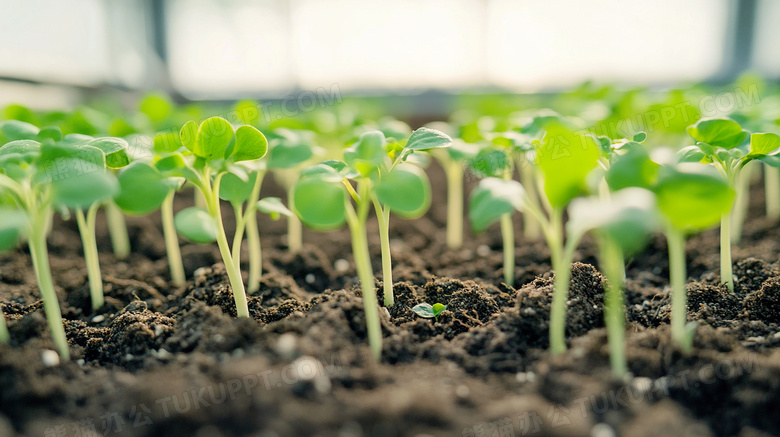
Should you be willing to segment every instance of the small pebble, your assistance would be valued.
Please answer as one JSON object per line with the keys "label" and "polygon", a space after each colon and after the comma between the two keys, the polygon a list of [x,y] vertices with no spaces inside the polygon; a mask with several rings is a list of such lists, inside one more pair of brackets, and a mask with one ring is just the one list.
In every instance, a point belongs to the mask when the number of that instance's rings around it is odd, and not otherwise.
{"label": "small pebble", "polygon": [[283,357],[291,357],[294,353],[296,348],[297,340],[295,334],[290,333],[286,333],[281,335],[277,341],[275,349],[278,354]]}
{"label": "small pebble", "polygon": [[776,332],[773,336],[773,339],[776,340],[780,340],[780,332]]}
{"label": "small pebble", "polygon": [[105,316],[103,315],[97,315],[91,320],[93,324],[94,323],[100,323],[104,321],[105,320]]}
{"label": "small pebble", "polygon": [[305,276],[305,280],[308,284],[312,284],[314,283],[316,279],[315,275],[310,273]]}
{"label": "small pebble", "polygon": [[84,359],[81,359],[77,360],[77,362],[78,365],[83,367],[85,365],[85,361]]}
{"label": "small pebble", "polygon": [[385,314],[389,319],[391,316],[388,309],[386,308],[388,307],[382,307],[383,310]]}
{"label": "small pebble", "polygon": [[609,425],[605,423],[599,423],[594,425],[591,431],[591,437],[615,437],[616,435],[615,430]]}
{"label": "small pebble", "polygon": [[483,244],[479,246],[478,247],[476,251],[478,256],[484,257],[489,255],[491,251],[489,246]]}
{"label": "small pebble", "polygon": [[638,393],[643,394],[647,393],[652,389],[653,383],[651,379],[647,377],[635,377],[632,382],[632,386]]}
{"label": "small pebble", "polygon": [[60,361],[60,358],[57,352],[47,349],[42,351],[41,355],[42,361],[45,367],[53,367],[59,365]]}
{"label": "small pebble", "polygon": [[534,372],[518,372],[516,375],[516,380],[521,383],[530,382],[534,382],[536,378],[536,376]]}
{"label": "small pebble", "polygon": [[216,343],[220,343],[224,341],[224,336],[220,334],[215,334],[212,338]]}
{"label": "small pebble", "polygon": [[465,398],[469,396],[470,392],[470,390],[468,386],[464,385],[460,385],[456,388],[455,392],[457,396],[461,398]]}
{"label": "small pebble", "polygon": [[154,336],[157,337],[158,337],[164,333],[165,328],[163,325],[157,324],[155,325],[154,326]]}
{"label": "small pebble", "polygon": [[339,259],[334,262],[334,268],[337,272],[342,273],[348,271],[350,267],[350,263],[347,260],[343,259]]}

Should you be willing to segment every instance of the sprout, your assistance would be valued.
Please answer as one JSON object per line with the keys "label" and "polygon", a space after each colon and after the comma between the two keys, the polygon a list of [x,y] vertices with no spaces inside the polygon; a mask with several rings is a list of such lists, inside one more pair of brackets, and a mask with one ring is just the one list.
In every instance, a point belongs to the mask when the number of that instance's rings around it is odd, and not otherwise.
{"label": "sprout", "polygon": [[440,303],[436,303],[433,305],[426,303],[422,303],[415,305],[412,309],[417,315],[423,318],[434,318],[437,323],[438,321],[438,317],[443,311],[447,309],[447,306]]}
{"label": "sprout", "polygon": [[627,188],[611,195],[606,199],[593,197],[576,199],[570,204],[569,213],[571,219],[567,224],[567,231],[570,239],[577,241],[587,232],[593,232],[599,246],[599,264],[608,282],[605,294],[605,322],[608,332],[611,366],[616,377],[623,378],[628,372],[625,354],[624,333],[625,318],[623,288],[625,280],[625,256],[635,253],[644,247],[649,234],[657,228],[659,223],[653,192],[640,188]]}
{"label": "sprout", "polygon": [[[369,255],[366,233],[366,223],[370,206],[374,206],[379,224],[382,255],[385,306],[392,306],[394,302],[389,241],[389,215],[391,211],[404,217],[418,217],[426,211],[430,204],[430,185],[426,175],[420,168],[406,161],[410,154],[416,151],[449,146],[452,140],[441,132],[426,128],[415,130],[403,146],[398,143],[386,144],[386,137],[379,131],[370,131],[363,134],[355,144],[344,151],[344,161],[327,161],[304,170],[292,190],[294,210],[306,225],[317,230],[336,229],[346,221],[351,232],[353,253],[362,289],[369,343],[373,356],[378,360],[381,355],[381,338],[373,273]],[[349,201],[350,197],[354,200],[355,206]]]}
{"label": "sprout", "polygon": [[[680,162],[698,162],[709,163],[719,170],[732,190],[744,185],[743,189],[737,190],[736,205],[745,205],[740,196],[746,196],[746,184],[741,173],[746,164],[755,159],[761,160],[770,165],[780,165],[780,159],[774,156],[780,152],[780,137],[772,133],[759,133],[750,135],[731,119],[717,118],[715,119],[703,119],[688,128],[688,134],[698,142],[694,145],[684,148],[678,154]],[[734,202],[723,213],[720,221],[721,255],[721,281],[727,284],[730,291],[734,291],[731,250],[732,211]],[[734,219],[739,221],[735,227],[738,232],[741,228],[741,222],[744,218],[744,214],[739,214]]]}
{"label": "sprout", "polygon": [[[193,121],[186,123],[181,130],[180,139],[187,152],[186,160],[183,153],[175,152],[155,164],[165,177],[181,177],[191,183],[202,193],[206,203],[206,208],[193,207],[180,211],[173,223],[180,234],[195,242],[210,242],[216,239],[229,279],[236,305],[236,309],[238,317],[249,317],[248,307],[245,290],[240,271],[240,265],[236,263],[224,229],[220,205],[221,184],[224,178],[231,189],[234,177],[243,182],[250,182],[250,176],[246,166],[237,163],[261,159],[267,153],[267,141],[264,135],[252,126],[241,126],[236,129],[227,121],[219,117],[205,119],[199,126]],[[241,238],[234,240],[234,251],[239,250]]]}
{"label": "sprout", "polygon": [[[27,239],[38,283],[44,302],[44,309],[55,345],[61,357],[69,359],[68,345],[63,327],[60,309],[50,270],[46,238],[55,208],[62,210],[69,208],[80,211],[110,199],[117,191],[116,179],[106,171],[106,155],[102,149],[103,145],[91,141],[99,141],[80,136],[65,136],[64,141],[56,142],[49,138],[39,138],[43,143],[30,139],[12,141],[0,147],[0,189],[14,201],[0,212],[2,226],[0,251],[12,249],[23,238]],[[99,297],[93,294],[93,305],[102,295],[102,288]]]}

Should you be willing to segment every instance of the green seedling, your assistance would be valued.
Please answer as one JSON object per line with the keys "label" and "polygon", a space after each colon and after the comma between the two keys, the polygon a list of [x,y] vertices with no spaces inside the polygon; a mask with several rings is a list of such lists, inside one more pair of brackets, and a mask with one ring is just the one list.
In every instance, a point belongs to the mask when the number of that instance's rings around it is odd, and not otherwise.
{"label": "green seedling", "polygon": [[199,190],[206,201],[207,208],[192,207],[179,212],[174,220],[174,225],[179,233],[186,238],[197,243],[207,243],[216,240],[228,275],[239,317],[249,317],[248,305],[239,265],[233,262],[233,255],[225,233],[220,204],[221,183],[226,176],[230,180],[234,176],[243,181],[249,181],[250,177],[245,167],[237,163],[258,160],[266,154],[268,148],[265,136],[255,128],[250,126],[241,126],[236,129],[225,119],[218,117],[213,117],[205,120],[199,125],[193,121],[186,123],[181,130],[180,139],[187,153],[175,151],[155,163],[156,168],[166,177],[180,177],[185,179]]}
{"label": "green seedling", "polygon": [[544,209],[530,201],[522,184],[513,180],[494,178],[483,179],[471,194],[469,216],[475,231],[480,231],[503,216],[517,210],[529,214],[539,222],[551,253],[551,261],[555,274],[550,330],[550,350],[554,355],[566,351],[565,332],[565,318],[570,276],[570,267],[577,241],[571,239],[564,241],[563,213],[569,203],[586,191],[586,181],[589,173],[599,164],[599,145],[593,136],[576,133],[556,122],[546,125],[544,138],[535,147],[535,161],[542,179],[540,199],[546,200]]}
{"label": "green seedling", "polygon": [[463,243],[463,222],[464,208],[463,204],[464,190],[464,169],[467,163],[477,155],[479,147],[473,144],[466,143],[459,139],[453,141],[451,147],[441,150],[437,150],[433,155],[438,161],[444,170],[447,183],[447,211],[446,238],[447,246],[451,249],[459,249]]}
{"label": "green seedling", "polygon": [[[736,190],[736,201],[722,214],[720,227],[721,261],[721,281],[727,284],[730,291],[734,290],[731,249],[732,241],[732,229],[736,228],[738,233],[745,214],[735,214],[746,206],[740,196],[747,196],[747,181],[742,172],[746,165],[753,160],[761,160],[770,165],[779,165],[780,159],[776,156],[780,151],[780,137],[772,133],[759,133],[751,135],[732,119],[703,119],[688,128],[688,134],[698,142],[694,145],[684,148],[678,154],[680,162],[699,162],[710,164],[719,170],[731,188]],[[731,220],[740,222],[732,228]]]}
{"label": "green seedling", "polygon": [[450,146],[451,139],[443,133],[422,127],[414,132],[404,144],[396,143],[386,144],[385,135],[378,131],[370,131],[363,134],[355,144],[344,151],[345,162],[331,161],[313,166],[303,171],[292,192],[295,212],[307,226],[317,230],[328,230],[338,228],[346,222],[351,232],[353,253],[362,290],[370,350],[377,361],[381,355],[381,338],[376,293],[366,234],[366,223],[371,205],[375,208],[379,224],[384,278],[384,301],[386,306],[392,306],[394,302],[392,283],[392,268],[389,250],[388,219],[391,211],[404,217],[416,217],[425,212],[430,204],[430,185],[426,175],[420,168],[405,161],[410,154],[416,151]]}
{"label": "green seedling", "polygon": [[447,306],[440,303],[437,303],[433,305],[426,303],[421,303],[416,305],[412,309],[412,311],[422,318],[434,318],[437,323],[438,321],[438,317],[443,311],[447,309]]}
{"label": "green seedling", "polygon": [[625,314],[623,290],[625,279],[625,256],[635,253],[644,247],[650,234],[658,228],[659,222],[653,192],[640,188],[627,188],[611,194],[608,198],[600,197],[581,198],[573,200],[568,210],[570,219],[566,226],[568,237],[576,242],[585,234],[589,232],[593,234],[599,246],[599,265],[608,282],[605,292],[605,323],[607,327],[611,366],[616,377],[623,379],[629,373],[625,353]]}
{"label": "green seedling", "polygon": [[8,208],[1,211],[0,250],[11,250],[23,239],[27,240],[37,279],[44,303],[44,309],[56,348],[62,358],[69,359],[68,345],[63,326],[59,305],[50,270],[46,238],[55,210],[75,209],[79,211],[110,199],[117,191],[116,179],[106,171],[106,155],[99,147],[87,145],[92,139],[79,136],[67,136],[59,143],[39,135],[38,140],[23,139],[9,142],[0,147],[0,189],[10,200]]}
{"label": "green seedling", "polygon": [[[299,176],[301,167],[319,153],[319,149],[314,145],[313,134],[307,131],[295,131],[287,129],[276,129],[271,135],[269,155],[267,159],[267,167],[273,174],[275,178],[287,192],[287,202],[290,210],[294,210],[294,198],[292,191]],[[289,251],[293,253],[299,252],[302,246],[302,225],[298,217],[294,214],[288,217],[288,229],[287,238]]]}

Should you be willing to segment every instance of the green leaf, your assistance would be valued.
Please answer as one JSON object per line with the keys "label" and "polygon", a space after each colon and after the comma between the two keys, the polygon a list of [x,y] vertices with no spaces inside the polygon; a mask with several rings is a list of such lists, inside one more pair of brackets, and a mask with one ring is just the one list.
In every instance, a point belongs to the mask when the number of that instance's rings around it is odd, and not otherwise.
{"label": "green leaf", "polygon": [[673,227],[686,231],[695,231],[704,229],[719,223],[721,215],[731,210],[735,193],[729,186],[727,181],[710,165],[687,163],[673,167],[663,167],[659,175],[659,181],[655,189],[659,209]]}
{"label": "green leaf", "polygon": [[412,311],[422,318],[434,318],[435,316],[433,308],[430,304],[426,303],[421,303],[416,305],[412,309]]}
{"label": "green leaf", "polygon": [[302,175],[293,188],[293,199],[294,211],[305,224],[314,229],[325,230],[338,228],[346,221],[345,203],[347,199],[346,189],[341,181],[342,177],[334,170],[327,166],[314,166],[319,168],[319,171]]}
{"label": "green leaf", "polygon": [[648,153],[642,148],[632,148],[623,154],[617,156],[611,164],[605,175],[607,183],[612,191],[617,191],[629,187],[634,187],[649,188],[655,181],[660,165],[652,161]]}
{"label": "green leaf", "polygon": [[471,193],[469,199],[469,219],[475,232],[480,232],[496,221],[504,214],[511,213],[524,207],[525,191],[522,185],[517,181],[498,178],[484,178]]}
{"label": "green leaf", "polygon": [[241,126],[236,131],[236,140],[234,148],[230,157],[232,161],[237,162],[242,161],[259,159],[266,155],[268,148],[268,143],[266,137],[258,130],[251,126]]}
{"label": "green leaf", "polygon": [[369,131],[362,134],[356,143],[352,146],[344,150],[344,159],[349,166],[366,176],[377,170],[387,157],[387,152],[385,148],[386,139],[383,133],[379,131]]}
{"label": "green leaf", "polygon": [[182,144],[182,138],[180,135],[173,132],[163,132],[155,135],[153,142],[153,149],[156,155],[164,155],[175,152],[181,148]]}
{"label": "green leaf", "polygon": [[208,162],[217,159],[223,159],[226,151],[234,140],[234,133],[232,125],[226,120],[220,117],[212,117],[203,121],[199,127],[195,142],[193,153],[197,156],[203,157]]}
{"label": "green leaf", "polygon": [[405,146],[405,150],[428,150],[438,148],[449,147],[452,143],[452,138],[443,132],[433,129],[425,127],[421,127],[413,132]]}
{"label": "green leaf", "polygon": [[36,140],[43,141],[48,139],[56,142],[63,140],[63,135],[61,131],[58,127],[50,126],[49,127],[45,127],[40,130],[38,134]]}
{"label": "green leaf", "polygon": [[39,142],[32,140],[15,140],[0,146],[0,156],[3,156],[13,154],[17,154],[21,157],[34,157],[39,155],[41,150],[41,145]]}
{"label": "green leaf", "polygon": [[690,163],[701,162],[707,155],[700,147],[699,145],[693,145],[685,147],[677,152],[677,161],[683,163]]}
{"label": "green leaf", "polygon": [[93,162],[74,158],[58,158],[55,162],[55,166],[51,174],[47,174],[51,179],[51,184],[55,204],[70,208],[87,208],[96,202],[100,202],[110,199],[116,195],[119,189],[117,180],[102,167],[98,166]]}
{"label": "green leaf", "polygon": [[544,191],[551,205],[556,208],[563,208],[573,199],[583,193],[586,189],[587,175],[598,165],[599,153],[599,147],[596,139],[589,135],[578,134],[559,124],[553,123],[547,125],[547,129],[543,140],[536,150],[536,159],[544,177]]}
{"label": "green leaf", "polygon": [[189,240],[196,243],[211,243],[217,239],[217,225],[215,221],[204,208],[190,207],[181,211],[175,216],[174,223],[177,230],[180,235]]}
{"label": "green leaf", "polygon": [[26,215],[23,211],[0,208],[0,252],[8,251],[15,248],[23,238],[28,226],[28,219]]}
{"label": "green leaf", "polygon": [[172,111],[173,106],[169,99],[165,96],[160,94],[149,94],[140,102],[139,109],[142,113],[146,114],[153,123],[158,123],[163,121],[168,118]]}
{"label": "green leaf", "polygon": [[753,133],[750,137],[750,151],[749,155],[753,156],[760,155],[768,155],[772,154],[780,149],[780,136],[773,133]]}
{"label": "green leaf", "polygon": [[130,163],[126,152],[128,144],[124,139],[111,137],[105,137],[101,138],[97,138],[88,142],[86,145],[100,149],[105,154],[107,167],[115,169],[123,167]]}
{"label": "green leaf", "polygon": [[749,132],[743,129],[736,121],[726,118],[711,118],[709,119],[701,119],[695,124],[687,128],[687,133],[697,141],[705,143],[717,148],[730,149],[738,146],[744,141]]}
{"label": "green leaf", "polygon": [[759,159],[768,165],[776,168],[780,168],[780,156],[774,155],[765,155],[767,156],[763,156]]}
{"label": "green leaf", "polygon": [[412,164],[400,163],[388,173],[382,175],[374,190],[379,201],[394,213],[406,218],[415,218],[420,216],[429,208],[431,201],[431,190],[429,181],[423,170]]}
{"label": "green leaf", "polygon": [[255,171],[243,178],[236,174],[231,172],[228,172],[223,175],[220,182],[219,193],[219,197],[234,204],[244,204],[251,194],[258,176]]}
{"label": "green leaf", "polygon": [[306,161],[312,157],[313,152],[310,146],[304,143],[298,142],[291,143],[281,142],[272,146],[269,153],[268,164],[268,168],[279,168],[281,169],[293,167]]}
{"label": "green leaf", "polygon": [[472,144],[467,143],[459,139],[455,139],[452,144],[451,147],[447,148],[446,151],[450,159],[460,162],[465,160],[474,158],[480,150],[479,146]]}
{"label": "green leaf", "polygon": [[0,122],[0,143],[3,143],[16,140],[29,139],[36,139],[39,132],[39,128],[29,123],[16,120],[7,120],[9,121]]}
{"label": "green leaf", "polygon": [[437,303],[432,306],[432,310],[434,317],[438,316],[440,313],[447,309],[447,306],[440,303]]}
{"label": "green leaf", "polygon": [[186,149],[195,154],[196,141],[198,132],[198,126],[196,122],[192,121],[189,121],[183,125],[179,133],[180,137],[181,143]]}
{"label": "green leaf", "polygon": [[293,214],[282,202],[280,198],[276,197],[267,197],[262,199],[257,202],[257,209],[262,212],[268,214],[272,219],[276,220],[283,215],[289,217],[293,215]]}
{"label": "green leaf", "polygon": [[647,138],[647,134],[644,132],[639,132],[633,136],[633,141],[639,143],[643,143]]}
{"label": "green leaf", "polygon": [[136,162],[123,169],[117,176],[120,190],[114,201],[123,211],[129,214],[140,215],[149,213],[159,208],[172,188],[171,184],[153,165],[143,162]]}
{"label": "green leaf", "polygon": [[480,150],[474,158],[469,161],[469,167],[477,176],[482,178],[487,177],[503,177],[511,169],[511,163],[507,154],[504,150],[496,149],[492,147],[487,147]]}
{"label": "green leaf", "polygon": [[569,207],[569,215],[570,219],[566,226],[568,235],[575,236],[594,230],[607,235],[619,244],[624,254],[632,254],[637,252],[645,246],[650,234],[658,229],[660,223],[655,204],[655,195],[650,191],[645,189],[633,187],[614,192],[606,199],[591,197],[574,199]]}

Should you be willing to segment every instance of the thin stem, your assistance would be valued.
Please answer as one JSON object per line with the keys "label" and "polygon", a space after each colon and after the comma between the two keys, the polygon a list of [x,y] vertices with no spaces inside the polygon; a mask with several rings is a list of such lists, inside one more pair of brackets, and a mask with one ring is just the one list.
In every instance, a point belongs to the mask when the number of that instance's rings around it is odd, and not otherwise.
{"label": "thin stem", "polygon": [[731,240],[730,235],[731,228],[730,225],[730,213],[726,212],[721,215],[720,236],[720,264],[721,282],[728,284],[729,291],[733,292],[734,288],[732,269]]}
{"label": "thin stem", "polygon": [[382,350],[382,336],[378,310],[378,304],[373,274],[368,247],[365,224],[366,220],[368,189],[361,191],[363,202],[358,203],[358,209],[356,213],[349,201],[346,202],[347,221],[351,232],[353,252],[358,275],[361,285],[367,329],[369,347],[375,360],[380,361]]}
{"label": "thin stem", "polygon": [[750,181],[755,168],[749,162],[742,171],[736,170],[734,176],[736,196],[734,202],[730,224],[731,228],[731,244],[737,244],[741,239],[743,226],[749,205],[750,192],[749,194]]}
{"label": "thin stem", "polygon": [[260,286],[260,280],[262,273],[262,261],[261,244],[257,220],[257,205],[264,176],[266,171],[258,171],[255,183],[246,208],[244,218],[248,243],[249,257],[249,273],[248,292],[253,293],[259,290]]}
{"label": "thin stem", "polygon": [[[565,250],[563,243],[563,236],[562,209],[554,208],[551,216],[548,243],[550,248],[552,267],[555,273],[554,282],[554,292],[551,306],[550,323],[550,348],[551,354],[555,355],[565,352],[566,346],[565,330],[566,326],[566,302],[568,298],[569,285],[571,272],[571,259],[574,250]],[[567,252],[572,252],[571,256]]]}
{"label": "thin stem", "polygon": [[458,161],[450,160],[443,160],[442,162],[447,181],[447,213],[446,236],[447,246],[451,249],[457,249],[461,247],[463,243],[463,169]]}
{"label": "thin stem", "polygon": [[515,257],[515,252],[514,231],[511,214],[503,214],[500,218],[500,226],[502,235],[503,247],[503,257],[504,281],[508,286],[514,286]]}
{"label": "thin stem", "polygon": [[[291,253],[295,253],[299,252],[302,246],[302,223],[295,213],[288,217],[288,248]],[[288,189],[287,196],[288,202],[288,206],[291,211],[294,211],[294,199],[293,192],[294,184],[290,183]]]}
{"label": "thin stem", "polygon": [[10,343],[10,335],[6,323],[4,314],[1,307],[0,310],[0,343]]}
{"label": "thin stem", "polygon": [[775,221],[780,220],[780,168],[773,167],[765,164],[764,166],[765,174],[765,191],[766,213],[769,218]]}
{"label": "thin stem", "polygon": [[195,188],[194,193],[194,206],[204,209],[208,209],[208,203],[206,199],[205,194],[200,190]]}
{"label": "thin stem", "polygon": [[681,231],[669,227],[666,233],[669,253],[670,273],[670,281],[672,289],[672,306],[671,323],[672,339],[679,346],[685,350],[689,349],[689,343],[686,338],[687,300],[685,285],[687,274],[685,255],[685,242],[683,234]]}
{"label": "thin stem", "polygon": [[[522,184],[525,188],[527,199],[525,200],[538,208],[540,204],[538,192],[536,187],[535,170],[531,163],[524,161],[517,157],[517,167],[519,171]],[[526,240],[531,241],[538,241],[542,236],[542,224],[536,217],[523,214],[523,235]]]}
{"label": "thin stem", "polygon": [[186,278],[177,234],[174,222],[173,205],[175,194],[175,190],[170,190],[161,206],[161,216],[167,255],[171,277],[173,284],[178,287],[183,287],[186,283]]}
{"label": "thin stem", "polygon": [[391,308],[394,304],[394,293],[393,284],[392,263],[390,247],[389,232],[389,216],[390,212],[388,207],[383,209],[376,196],[372,196],[372,200],[375,208],[380,236],[383,275],[384,305]]}
{"label": "thin stem", "polygon": [[627,375],[628,370],[625,352],[625,317],[623,289],[625,273],[624,257],[621,249],[613,239],[605,236],[599,239],[600,255],[599,263],[608,283],[605,293],[605,324],[607,328],[611,366],[615,376],[622,379]]}
{"label": "thin stem", "polygon": [[106,217],[113,250],[115,257],[119,259],[124,259],[129,256],[131,248],[126,224],[124,215],[120,209],[112,200],[105,204]]}
{"label": "thin stem", "polygon": [[207,191],[204,195],[208,199],[209,213],[216,222],[217,226],[217,243],[226,269],[233,293],[238,317],[249,317],[248,305],[245,290],[240,271],[233,261],[231,252],[225,232],[220,208],[220,204],[218,194],[222,174],[216,176],[213,184],[213,188],[209,188],[209,182],[208,173],[204,178]]}
{"label": "thin stem", "polygon": [[43,298],[44,310],[51,332],[54,344],[61,358],[65,360],[70,360],[67,338],[64,330],[58,298],[55,291],[50,268],[46,243],[46,238],[44,230],[48,228],[51,212],[49,208],[44,207],[42,211],[33,208],[30,212],[33,217],[33,231],[28,239],[28,243],[39,288]]}
{"label": "thin stem", "polygon": [[99,206],[96,202],[88,210],[86,217],[81,209],[76,209],[76,213],[77,221],[82,242],[89,283],[92,308],[94,311],[100,308],[104,305],[105,301],[103,293],[103,286],[99,262],[95,233],[95,227],[96,213]]}
{"label": "thin stem", "polygon": [[233,263],[236,267],[240,269],[240,253],[244,234],[245,224],[243,212],[240,204],[233,204],[234,214],[236,223],[236,227],[231,248]]}

